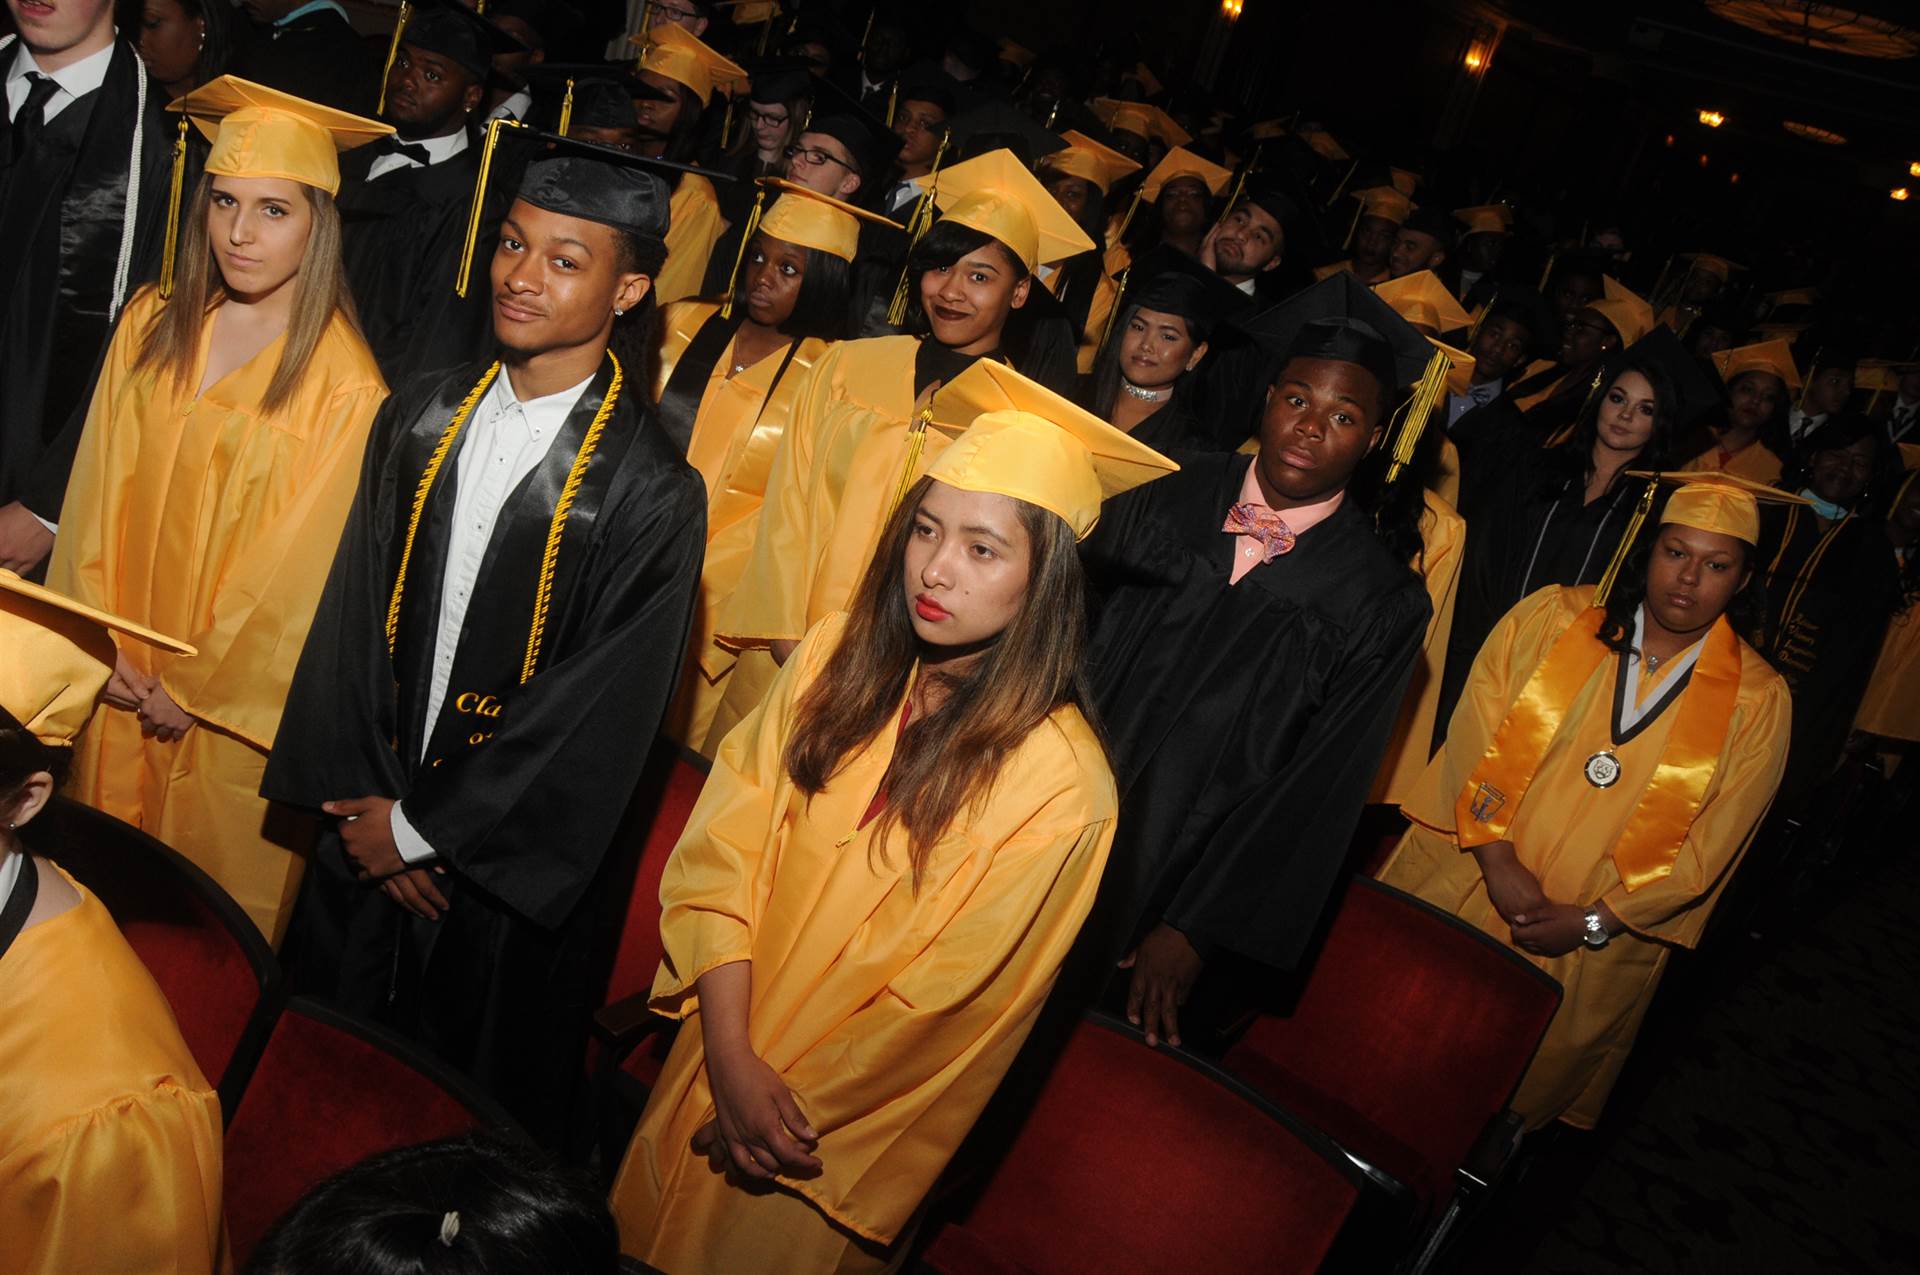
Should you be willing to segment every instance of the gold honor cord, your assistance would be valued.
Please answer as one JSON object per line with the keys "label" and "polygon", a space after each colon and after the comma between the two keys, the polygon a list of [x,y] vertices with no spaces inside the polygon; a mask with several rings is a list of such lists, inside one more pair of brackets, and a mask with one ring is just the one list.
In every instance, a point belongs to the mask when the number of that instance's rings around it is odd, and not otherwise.
{"label": "gold honor cord", "polygon": [[390,658],[395,652],[399,619],[411,556],[421,518],[435,479],[461,430],[483,395],[500,371],[502,365],[496,360],[459,405],[429,459],[414,493],[400,561],[390,599],[385,628]]}
{"label": "gold honor cord", "polygon": [[455,284],[456,295],[464,299],[468,294],[472,265],[483,215],[486,193],[500,133],[503,128],[524,128],[528,126],[510,117],[500,117],[489,122],[483,144],[469,220],[463,243]]}
{"label": "gold honor cord", "polygon": [[1854,514],[1848,513],[1823,534],[1814,551],[1796,574],[1779,621],[1776,645],[1791,629],[1804,594],[1827,551],[1838,535],[1853,519]]}
{"label": "gold honor cord", "polygon": [[720,309],[721,317],[728,319],[732,317],[734,297],[742,267],[750,242],[761,222],[766,192],[766,188],[762,185],[755,195],[755,201],[743,230],[735,261],[729,276],[726,293]]}
{"label": "gold honor cord", "polygon": [[1594,607],[1604,607],[1627,557],[1638,534],[1650,514],[1659,479],[1651,477],[1646,480],[1645,487],[1630,518],[1622,538],[1596,588],[1591,602]]}
{"label": "gold honor cord", "polygon": [[384,113],[388,81],[395,63],[404,32],[412,16],[412,5],[409,0],[400,0],[395,27],[390,42],[382,72],[381,85],[377,101],[376,115]]}
{"label": "gold honor cord", "polygon": [[567,516],[623,386],[623,368],[610,349],[607,356],[614,366],[609,386],[577,452],[550,524],[539,575],[534,609],[520,681],[524,685],[533,675],[538,663],[546,625],[560,546]]}
{"label": "gold honor cord", "polygon": [[1387,482],[1393,483],[1412,459],[1434,407],[1444,393],[1451,361],[1447,350],[1435,348],[1395,431]]}
{"label": "gold honor cord", "polygon": [[175,285],[177,246],[183,191],[189,120],[183,113],[173,146],[168,214],[163,245],[163,257],[159,291],[163,300],[171,298]]}

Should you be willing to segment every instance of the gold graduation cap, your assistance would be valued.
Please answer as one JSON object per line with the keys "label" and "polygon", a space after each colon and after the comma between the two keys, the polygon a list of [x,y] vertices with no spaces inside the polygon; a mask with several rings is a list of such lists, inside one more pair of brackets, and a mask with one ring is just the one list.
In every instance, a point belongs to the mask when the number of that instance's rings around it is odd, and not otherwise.
{"label": "gold graduation cap", "polygon": [[1643,299],[1610,276],[1603,276],[1604,297],[1590,303],[1589,307],[1602,315],[1616,330],[1623,346],[1632,345],[1654,327],[1656,320],[1652,307]]}
{"label": "gold graduation cap", "polygon": [[112,674],[118,656],[112,634],[119,633],[165,651],[188,656],[198,654],[192,646],[27,581],[10,570],[0,569],[0,663],[0,705],[45,745],[68,746],[92,716],[98,695]]}
{"label": "gold graduation cap", "polygon": [[1712,276],[1724,284],[1730,281],[1734,273],[1745,269],[1745,267],[1716,254],[1701,252],[1685,254],[1688,265],[1688,273],[1695,273]]}
{"label": "gold graduation cap", "polygon": [[338,153],[394,133],[391,125],[315,103],[230,74],[214,80],[170,103],[167,109],[182,116],[173,151],[169,210],[164,242],[160,289],[163,298],[172,296],[189,121],[213,144],[204,170],[221,176],[287,179],[337,194],[340,183]]}
{"label": "gold graduation cap", "polygon": [[1246,137],[1256,142],[1277,140],[1288,135],[1288,125],[1285,119],[1276,118],[1254,124],[1247,130]]}
{"label": "gold graduation cap", "polygon": [[[896,222],[782,178],[767,177],[760,180],[761,189],[744,226],[722,308],[723,317],[730,317],[734,291],[747,249],[756,231],[791,244],[817,249],[851,263],[857,256],[861,221],[902,229]],[[777,195],[770,207],[763,204],[769,190]]]}
{"label": "gold graduation cap", "polygon": [[1456,209],[1453,216],[1464,225],[1466,234],[1487,233],[1505,234],[1511,229],[1514,219],[1512,209],[1502,203]]}
{"label": "gold graduation cap", "polygon": [[1390,184],[1402,194],[1410,198],[1423,178],[1419,173],[1395,167],[1389,167]]}
{"label": "gold graduation cap", "polygon": [[1350,192],[1359,204],[1355,219],[1356,226],[1360,217],[1369,216],[1381,218],[1397,226],[1402,225],[1417,206],[1408,196],[1392,185],[1367,188]]}
{"label": "gold graduation cap", "polygon": [[1068,130],[1059,135],[1067,144],[1066,149],[1050,153],[1040,159],[1038,166],[1047,171],[1069,175],[1093,183],[1104,195],[1114,182],[1141,168],[1139,163],[1111,148],[1075,130]]}
{"label": "gold graduation cap", "polygon": [[1001,36],[997,42],[998,58],[1018,68],[1024,69],[1032,66],[1037,59],[1037,53],[1009,37]]}
{"label": "gold graduation cap", "polygon": [[1170,147],[1182,147],[1193,138],[1164,111],[1150,104],[1109,98],[1096,98],[1091,103],[1091,108],[1102,123],[1111,129],[1132,132],[1144,137],[1158,140]]}
{"label": "gold graduation cap", "polygon": [[629,41],[642,49],[639,61],[640,69],[655,72],[688,87],[705,107],[716,90],[730,96],[745,90],[749,80],[748,71],[719,53],[676,23],[662,23],[644,34],[631,37]]}
{"label": "gold graduation cap", "polygon": [[1713,353],[1713,363],[1723,381],[1729,383],[1738,376],[1755,370],[1778,376],[1789,389],[1798,389],[1802,382],[1787,341],[1777,338]]}
{"label": "gold graduation cap", "polygon": [[950,221],[992,236],[1012,251],[1030,273],[1041,265],[1057,262],[1094,249],[1095,245],[1033,175],[1009,150],[999,149],[955,165],[936,175],[914,179],[923,190],[932,191],[944,211],[939,221]]}
{"label": "gold graduation cap", "polygon": [[1325,129],[1317,125],[1309,125],[1299,128],[1298,134],[1315,153],[1332,163],[1342,163],[1350,161],[1353,156]]}
{"label": "gold graduation cap", "polygon": [[1627,477],[1645,481],[1645,487],[1612,558],[1595,591],[1593,604],[1603,606],[1633,545],[1652,508],[1660,482],[1676,487],[1661,516],[1661,525],[1673,524],[1735,537],[1750,545],[1757,545],[1761,534],[1759,504],[1805,505],[1811,503],[1800,496],[1731,473],[1708,471],[1661,471],[1628,470]]}
{"label": "gold graduation cap", "polygon": [[1219,196],[1233,176],[1230,170],[1206,160],[1180,146],[1175,146],[1150,173],[1140,187],[1140,199],[1156,200],[1168,182],[1182,178],[1194,178],[1200,180],[1212,195]]}
{"label": "gold graduation cap", "polygon": [[1431,270],[1424,270],[1374,285],[1374,291],[1408,322],[1418,328],[1430,328],[1429,337],[1469,326],[1471,318],[1440,279]]}
{"label": "gold graduation cap", "polygon": [[1065,520],[1080,540],[1096,526],[1104,500],[1180,469],[1176,463],[1066,399],[996,360],[979,360],[936,392],[927,410],[929,424],[956,438],[928,469],[928,476],[961,490],[1001,494],[1045,508]]}

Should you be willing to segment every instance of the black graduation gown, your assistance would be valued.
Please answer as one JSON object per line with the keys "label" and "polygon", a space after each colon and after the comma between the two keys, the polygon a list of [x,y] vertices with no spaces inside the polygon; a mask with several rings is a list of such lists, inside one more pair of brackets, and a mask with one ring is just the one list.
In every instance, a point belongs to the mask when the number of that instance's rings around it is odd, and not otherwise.
{"label": "black graduation gown", "polygon": [[1503,389],[1502,393],[1490,401],[1466,411],[1448,429],[1447,434],[1459,451],[1463,473],[1480,455],[1485,454],[1496,468],[1501,465],[1512,447],[1526,445],[1538,446],[1539,435],[1530,429],[1510,390]]}
{"label": "black graduation gown", "polygon": [[[489,270],[498,225],[499,197],[491,201],[478,240],[466,299],[457,296],[454,288],[460,252],[464,242],[479,162],[478,146],[470,146],[451,158],[429,166],[404,168],[367,181],[375,147],[362,147],[342,156],[342,187],[338,201],[343,223],[343,259],[365,337],[389,385],[399,384],[416,374],[443,371],[484,357],[492,342]],[[513,185],[495,181],[494,191],[514,189]]]}
{"label": "black graduation gown", "polygon": [[1785,513],[1768,512],[1768,535],[1757,558],[1766,569],[1766,655],[1787,682],[1794,703],[1788,762],[1778,799],[1786,810],[1816,787],[1838,761],[1879,653],[1889,619],[1900,601],[1899,562],[1878,520],[1855,516],[1838,528],[1810,572],[1806,569],[1824,539],[1824,529],[1808,509],[1794,509]]}
{"label": "black graduation gown", "polygon": [[233,67],[233,74],[330,107],[372,117],[378,102],[381,68],[356,30],[337,12],[321,8],[282,24],[257,25]]}
{"label": "black graduation gown", "polygon": [[[12,164],[11,127],[0,108],[0,299],[0,399],[7,407],[0,429],[0,505],[18,500],[44,518],[57,521],[95,373],[113,328],[114,280],[126,217],[140,71],[134,48],[118,40],[101,88],[69,105],[46,124],[37,146]],[[123,303],[141,283],[157,276],[167,214],[173,122],[164,114],[165,92],[148,79],[145,114],[138,116],[140,181],[128,278],[117,299]],[[18,42],[12,36],[0,44],[0,71],[12,68]],[[197,174],[198,162],[190,164],[189,184]]]}
{"label": "black graduation gown", "polygon": [[1584,482],[1566,444],[1558,448],[1517,445],[1484,450],[1470,466],[1464,457],[1460,511],[1468,527],[1435,726],[1435,747],[1444,739],[1453,709],[1464,689],[1476,654],[1502,616],[1530,593],[1549,584],[1571,586],[1597,583],[1610,563],[1643,490],[1639,481],[1618,480],[1611,492],[1591,504],[1584,503]]}
{"label": "black graduation gown", "polygon": [[610,359],[583,395],[541,463],[509,495],[485,554],[438,722],[425,722],[459,446],[446,457],[417,526],[392,655],[384,629],[417,484],[438,439],[483,369],[471,364],[444,378],[415,378],[386,401],[374,424],[358,493],[294,679],[261,790],[267,797],[310,810],[335,797],[369,794],[401,799],[408,820],[437,852],[451,908],[439,922],[419,921],[355,878],[334,834],[323,838],[295,909],[285,953],[290,986],[406,1030],[489,1088],[536,1132],[554,1135],[566,1109],[603,967],[606,931],[626,905],[627,891],[606,886],[621,822],[678,676],[704,547],[704,486],[655,424],[641,385],[628,379],[573,502],[559,550],[543,644],[531,679],[519,681],[550,519],[578,446],[610,382]]}
{"label": "black graduation gown", "polygon": [[1378,542],[1366,516],[1350,501],[1300,537],[1295,549],[1228,585],[1237,540],[1220,529],[1253,459],[1246,455],[1182,453],[1183,471],[1109,503],[1086,548],[1090,573],[1101,598],[1088,663],[1097,709],[1108,736],[1121,802],[1119,828],[1097,900],[1062,982],[1068,996],[1095,991],[1138,938],[1164,919],[1210,959],[1230,955],[1268,970],[1290,970],[1300,962],[1347,857],[1349,843],[1408,684],[1431,607],[1421,581]]}

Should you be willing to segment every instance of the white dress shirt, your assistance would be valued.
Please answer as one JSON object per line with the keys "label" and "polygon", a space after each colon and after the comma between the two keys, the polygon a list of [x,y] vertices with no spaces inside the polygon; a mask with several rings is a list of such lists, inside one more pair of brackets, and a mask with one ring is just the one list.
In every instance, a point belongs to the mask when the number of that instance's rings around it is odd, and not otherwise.
{"label": "white dress shirt", "polygon": [[1795,441],[1800,441],[1827,421],[1827,414],[1811,415],[1806,413],[1799,406],[1793,406],[1789,413],[1789,436]]}
{"label": "white dress shirt", "polygon": [[0,910],[4,910],[23,872],[25,863],[24,852],[10,852],[0,864]]}
{"label": "white dress shirt", "polygon": [[1890,414],[1888,422],[1889,438],[1896,442],[1903,440],[1916,424],[1920,424],[1920,401],[1910,401],[1898,398]]}
{"label": "white dress shirt", "polygon": [[[422,146],[428,153],[432,164],[439,164],[466,150],[469,144],[468,131],[464,128],[443,136],[409,141],[409,144]],[[390,153],[381,155],[369,165],[368,180],[372,181],[392,172],[407,168],[426,167],[405,154]]]}
{"label": "white dress shirt", "polygon": [[1447,407],[1447,427],[1450,431],[1465,413],[1492,402],[1500,396],[1503,386],[1503,377],[1479,383],[1469,383],[1464,393],[1449,395]]}
{"label": "white dress shirt", "polygon": [[487,121],[503,118],[510,118],[516,121],[525,121],[532,106],[532,97],[528,89],[520,89],[505,99],[488,114]]}
{"label": "white dress shirt", "polygon": [[[591,378],[563,391],[522,403],[515,395],[505,371],[497,377],[473,412],[455,463],[456,485],[422,743],[423,760],[445,699],[469,603],[500,512],[515,489],[543,459],[568,416],[589,385]],[[405,861],[414,864],[435,855],[432,848],[404,817],[401,803],[392,808],[392,827],[397,848]]]}
{"label": "white dress shirt", "polygon": [[31,90],[29,74],[37,72],[53,80],[57,88],[43,108],[43,121],[50,122],[70,104],[102,87],[111,62],[114,48],[112,42],[94,53],[56,71],[45,71],[40,68],[23,41],[19,44],[5,83],[9,121],[16,116]]}

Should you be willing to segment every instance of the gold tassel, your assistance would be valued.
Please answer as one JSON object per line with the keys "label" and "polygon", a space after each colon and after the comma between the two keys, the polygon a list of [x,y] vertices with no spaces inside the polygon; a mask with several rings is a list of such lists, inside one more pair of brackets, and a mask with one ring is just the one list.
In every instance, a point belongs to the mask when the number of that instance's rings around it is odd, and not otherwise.
{"label": "gold tassel", "polygon": [[1247,164],[1243,166],[1238,176],[1234,187],[1216,223],[1216,227],[1220,226],[1241,200],[1251,174],[1256,170],[1260,158],[1262,142],[1256,142],[1254,150]]}
{"label": "gold tassel", "polygon": [[1143,199],[1144,187],[1138,187],[1135,191],[1115,237],[1115,243],[1122,242],[1128,230]]}
{"label": "gold tassel", "polygon": [[566,137],[569,128],[574,104],[575,78],[571,75],[566,78],[564,95],[560,110],[557,131],[559,136]]}
{"label": "gold tassel", "polygon": [[651,24],[650,17],[653,4],[653,0],[643,0],[640,10],[637,33],[643,42],[640,53],[644,55],[645,49],[651,42],[648,36]]}
{"label": "gold tassel", "polygon": [[877,16],[877,3],[870,10],[857,51],[856,62],[864,67],[867,55],[867,49],[873,27]]}
{"label": "gold tassel", "polygon": [[1060,100],[1056,98],[1050,108],[1045,127],[1049,131],[1053,130],[1061,104]]}
{"label": "gold tassel", "polygon": [[729,95],[723,117],[720,145],[723,152],[730,145],[731,129],[734,117],[736,99]]}
{"label": "gold tassel", "polygon": [[777,4],[769,13],[764,21],[756,46],[756,57],[764,58],[775,18],[779,12]]}
{"label": "gold tassel", "polygon": [[163,245],[163,261],[159,288],[162,299],[170,299],[174,291],[176,271],[177,242],[183,194],[189,120],[184,114],[179,121],[177,134],[173,147],[168,214]]}
{"label": "gold tassel", "polygon": [[396,22],[383,69],[376,110],[376,114],[384,114],[387,86],[405,30],[412,15],[412,5],[409,0],[401,0],[396,17]]}
{"label": "gold tassel", "polygon": [[917,202],[908,224],[909,244],[904,265],[888,310],[888,323],[897,327],[904,322],[908,301],[908,289],[912,271],[911,257],[914,249],[933,224],[939,173],[951,134],[950,130],[943,133],[927,179],[927,186]]}
{"label": "gold tassel", "polygon": [[486,10],[486,0],[475,0],[474,9],[475,16],[485,16]]}
{"label": "gold tassel", "polygon": [[897,109],[900,84],[897,76],[892,83],[890,88],[884,123],[889,128],[893,128]]}
{"label": "gold tassel", "polygon": [[1619,572],[1630,552],[1637,535],[1649,516],[1658,486],[1658,478],[1648,477],[1644,490],[1620,542],[1595,590],[1592,602],[1594,606],[1604,606],[1617,580]]}
{"label": "gold tassel", "polygon": [[1454,354],[1464,359],[1464,355],[1435,344],[1435,349],[1395,429],[1387,482],[1391,485],[1412,460],[1433,409],[1445,392],[1447,375]]}
{"label": "gold tassel", "polygon": [[721,317],[731,319],[733,311],[733,302],[743,262],[751,240],[760,224],[766,192],[764,185],[756,192],[755,201],[743,230],[733,266],[729,276],[725,297],[720,312]]}
{"label": "gold tassel", "polygon": [[908,448],[905,463],[890,508],[890,513],[898,508],[914,481],[914,473],[924,449],[925,434],[933,415],[932,401],[930,397],[927,405],[918,412],[908,427]]}
{"label": "gold tassel", "polygon": [[1097,349],[1104,351],[1111,336],[1125,297],[1132,265],[1128,264],[1121,272],[1118,278],[1118,287],[1113,305],[1107,315]]}
{"label": "gold tassel", "polygon": [[1557,250],[1549,254],[1538,285],[1536,289],[1544,294],[1556,263],[1559,254]]}
{"label": "gold tassel", "polygon": [[1336,187],[1325,208],[1330,209],[1337,203],[1357,169],[1360,161],[1355,159]]}
{"label": "gold tassel", "polygon": [[1342,244],[1343,249],[1350,247],[1357,230],[1358,222],[1367,210],[1364,201],[1357,201],[1356,210]]}
{"label": "gold tassel", "polygon": [[508,117],[500,117],[489,122],[483,144],[472,205],[459,263],[455,286],[456,294],[463,299],[467,296],[472,264],[483,215],[487,187],[490,179],[492,163],[502,127],[521,128],[526,126]]}

